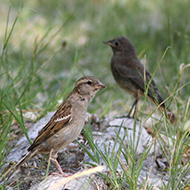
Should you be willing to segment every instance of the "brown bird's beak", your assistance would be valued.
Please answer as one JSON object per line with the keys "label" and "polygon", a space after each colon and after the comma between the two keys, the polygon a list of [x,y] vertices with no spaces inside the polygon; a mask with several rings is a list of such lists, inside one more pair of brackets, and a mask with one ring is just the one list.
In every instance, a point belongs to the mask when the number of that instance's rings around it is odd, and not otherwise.
{"label": "brown bird's beak", "polygon": [[107,87],[102,83],[100,81],[99,83],[95,85],[95,89],[98,89],[96,90]]}
{"label": "brown bird's beak", "polygon": [[103,41],[103,43],[109,45],[109,46],[113,46],[112,42],[110,41]]}

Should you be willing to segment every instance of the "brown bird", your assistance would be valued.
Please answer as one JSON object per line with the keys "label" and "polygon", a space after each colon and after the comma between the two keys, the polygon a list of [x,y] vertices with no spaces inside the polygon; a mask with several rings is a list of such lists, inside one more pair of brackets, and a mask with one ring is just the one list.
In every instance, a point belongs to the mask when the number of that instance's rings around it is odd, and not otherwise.
{"label": "brown bird", "polygon": [[134,117],[136,110],[137,103],[139,99],[138,96],[139,92],[144,95],[145,92],[148,87],[147,96],[158,106],[162,109],[165,114],[165,116],[169,119],[172,124],[175,120],[175,116],[166,106],[163,101],[164,101],[154,81],[149,73],[144,67],[139,60],[136,53],[135,48],[132,44],[126,37],[122,36],[120,36],[115,39],[107,41],[104,41],[104,43],[109,45],[112,48],[113,54],[111,61],[111,70],[115,80],[121,88],[130,93],[136,98],[130,110],[128,115],[126,116],[130,117],[130,114],[135,106],[135,110],[133,116]]}
{"label": "brown bird", "polygon": [[28,152],[14,167],[10,169],[2,176],[8,178],[27,161],[35,156],[40,153],[51,153],[51,157],[50,159],[54,161],[57,168],[59,172],[63,175],[64,174],[57,160],[57,154],[60,149],[64,147],[77,138],[81,131],[84,125],[86,116],[87,109],[90,99],[91,101],[99,89],[105,88],[105,85],[100,82],[97,78],[93,77],[83,77],[77,81],[75,87],[71,93],[63,103],[45,126],[41,130],[31,146],[28,148]]}

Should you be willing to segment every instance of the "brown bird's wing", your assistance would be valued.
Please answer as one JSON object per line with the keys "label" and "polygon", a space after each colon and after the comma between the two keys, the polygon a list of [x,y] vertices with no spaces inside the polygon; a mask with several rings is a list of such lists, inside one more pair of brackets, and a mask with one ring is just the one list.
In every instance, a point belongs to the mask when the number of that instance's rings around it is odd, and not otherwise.
{"label": "brown bird's wing", "polygon": [[71,116],[71,111],[72,107],[69,101],[65,101],[59,108],[55,114],[54,114],[50,120],[41,130],[31,146],[28,149],[28,151],[30,151],[43,142],[52,136],[67,125],[72,119]]}

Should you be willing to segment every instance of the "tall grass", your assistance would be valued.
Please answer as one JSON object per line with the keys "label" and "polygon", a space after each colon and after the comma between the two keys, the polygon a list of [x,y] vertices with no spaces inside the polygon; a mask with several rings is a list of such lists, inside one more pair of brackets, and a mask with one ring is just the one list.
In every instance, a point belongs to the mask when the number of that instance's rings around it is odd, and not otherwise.
{"label": "tall grass", "polygon": [[[21,132],[27,135],[26,119],[23,114],[29,111],[35,113],[38,119],[57,107],[57,102],[65,98],[72,88],[75,81],[80,77],[86,75],[98,76],[107,86],[106,91],[99,93],[90,105],[89,111],[106,117],[112,114],[118,115],[127,112],[130,107],[132,98],[120,89],[115,83],[111,74],[109,63],[112,55],[111,50],[102,44],[102,41],[111,39],[121,35],[127,36],[134,44],[140,59],[145,60],[146,67],[152,75],[171,110],[175,113],[178,121],[175,126],[170,126],[162,115],[157,121],[161,129],[157,129],[152,123],[153,132],[158,136],[156,142],[160,144],[170,166],[167,172],[169,179],[167,184],[163,184],[163,189],[170,189],[185,188],[190,182],[185,180],[182,185],[184,175],[189,171],[189,164],[182,165],[181,160],[188,147],[189,141],[186,136],[190,114],[189,109],[189,94],[190,88],[189,81],[190,77],[189,73],[190,29],[189,11],[190,4],[187,0],[180,1],[176,0],[150,1],[86,1],[82,0],[74,1],[30,1],[14,0],[8,5],[7,1],[1,0],[1,29],[0,40],[1,44],[0,71],[1,85],[0,92],[0,167],[4,164],[3,159],[6,153],[12,148],[8,146],[10,139],[18,135],[13,126],[14,123]],[[131,141],[127,150],[123,146],[124,139],[120,139],[118,132],[115,144],[121,140],[120,148],[115,151],[115,147],[105,147],[105,155],[100,151],[93,140],[92,132],[87,130],[86,134],[93,156],[88,149],[84,149],[98,165],[101,156],[111,173],[111,176],[104,175],[111,188],[116,189],[127,187],[131,189],[139,188],[138,179],[144,160],[148,154],[150,146],[146,148],[144,153],[136,161],[136,148]],[[160,114],[145,97],[144,101],[141,101],[138,116],[140,120],[145,118],[145,121],[155,114]],[[146,180],[139,187],[149,189],[155,184],[150,185]],[[172,139],[171,144],[167,144],[160,134]],[[120,165],[124,175],[118,176],[116,172]],[[170,153],[168,158],[164,147],[166,145]],[[111,158],[106,152],[112,151]],[[127,165],[123,165],[122,155]]]}
{"label": "tall grass", "polygon": [[[60,52],[61,46],[59,48],[55,47],[52,50],[51,54],[47,54],[50,44],[49,39],[54,40],[57,36],[64,25],[56,31],[52,31],[51,27],[45,32],[41,38],[36,37],[34,38],[33,49],[31,49],[31,56],[28,61],[23,54],[20,59],[12,60],[9,56],[10,51],[9,42],[14,32],[16,23],[18,22],[21,11],[18,12],[12,25],[10,31],[8,30],[10,13],[11,11],[11,5],[8,11],[3,47],[1,55],[1,74],[2,80],[0,94],[1,92],[1,105],[0,103],[1,111],[1,146],[0,144],[2,155],[1,153],[0,160],[3,160],[4,155],[9,149],[6,144],[14,133],[10,126],[15,123],[20,127],[27,138],[30,141],[27,134],[27,130],[24,123],[26,119],[24,119],[23,114],[24,112],[31,111],[36,112],[35,109],[41,110],[41,116],[50,110],[55,109],[55,105],[57,104],[58,100],[68,93],[67,89],[62,93],[58,95],[54,94],[47,99],[42,101],[43,111],[35,102],[37,101],[35,99],[39,92],[44,91],[44,84],[41,74],[45,67],[58,52]],[[69,78],[67,84],[68,85],[72,78]]]}

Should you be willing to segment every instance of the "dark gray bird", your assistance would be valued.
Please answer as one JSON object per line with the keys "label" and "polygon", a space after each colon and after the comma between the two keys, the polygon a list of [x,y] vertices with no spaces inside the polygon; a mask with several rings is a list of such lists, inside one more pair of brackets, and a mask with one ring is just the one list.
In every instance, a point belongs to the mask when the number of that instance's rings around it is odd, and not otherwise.
{"label": "dark gray bird", "polygon": [[163,101],[164,101],[154,81],[149,73],[140,62],[136,54],[135,48],[132,44],[126,37],[122,36],[120,36],[115,39],[107,41],[104,41],[104,43],[109,45],[112,48],[113,54],[111,61],[111,70],[115,80],[121,88],[130,93],[136,98],[128,115],[129,117],[134,107],[135,107],[135,111],[133,115],[133,117],[134,117],[136,110],[137,103],[139,99],[138,95],[139,93],[143,95],[146,91],[147,87],[148,89],[147,96],[158,106],[164,111],[165,115],[169,119],[171,123],[174,123],[175,119],[175,115],[167,108]]}

